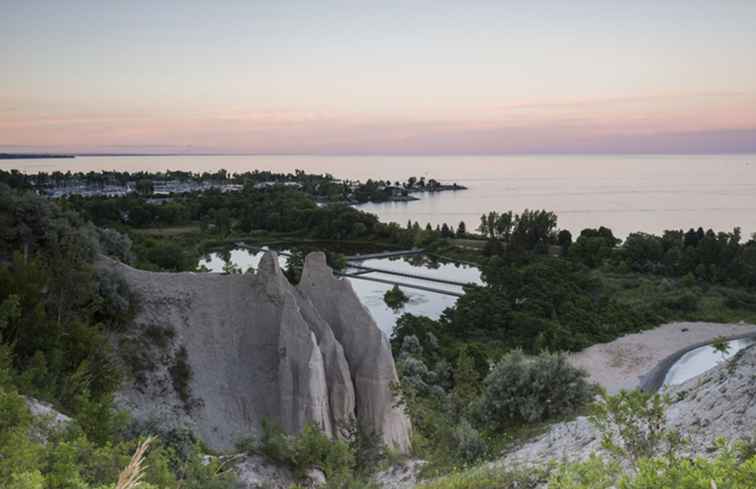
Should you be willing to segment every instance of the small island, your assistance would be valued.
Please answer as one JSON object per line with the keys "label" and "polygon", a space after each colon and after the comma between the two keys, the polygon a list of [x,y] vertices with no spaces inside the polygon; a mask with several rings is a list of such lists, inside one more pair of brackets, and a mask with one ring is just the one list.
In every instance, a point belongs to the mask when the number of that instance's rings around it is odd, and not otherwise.
{"label": "small island", "polygon": [[384,302],[392,309],[396,311],[400,309],[409,301],[409,297],[400,289],[398,285],[394,285],[391,289],[386,292],[384,296]]}

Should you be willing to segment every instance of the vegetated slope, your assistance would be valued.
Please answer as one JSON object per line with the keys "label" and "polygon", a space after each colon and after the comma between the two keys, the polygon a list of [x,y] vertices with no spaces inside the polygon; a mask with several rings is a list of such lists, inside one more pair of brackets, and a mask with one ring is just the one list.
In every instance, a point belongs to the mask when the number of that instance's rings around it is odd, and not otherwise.
{"label": "vegetated slope", "polygon": [[117,401],[139,421],[152,423],[165,429],[187,426],[197,433],[212,449],[228,449],[242,439],[257,433],[266,417],[291,433],[300,431],[307,422],[314,422],[326,434],[335,434],[355,417],[364,431],[382,434],[385,443],[402,451],[409,450],[410,427],[408,419],[396,405],[390,386],[398,380],[389,345],[364,307],[359,302],[349,283],[334,277],[322,254],[313,254],[307,257],[301,287],[294,288],[283,275],[274,254],[265,255],[256,274],[232,274],[158,273],[141,271],[108,259],[102,259],[98,266],[115,270],[124,277],[139,303],[138,313],[127,331],[113,338],[122,358],[131,370],[135,381],[120,390]]}
{"label": "vegetated slope", "polygon": [[[750,438],[755,434],[756,422],[756,347],[749,347],[736,354],[731,360],[723,362],[703,374],[667,390],[671,403],[667,410],[666,421],[668,427],[678,431],[686,441],[681,450],[691,456],[710,456],[716,451],[715,440],[720,436],[732,441],[741,438]],[[553,425],[547,432],[506,455],[498,464],[506,466],[525,464],[541,465],[553,460],[558,462],[564,460],[584,460],[593,453],[601,451],[601,433],[590,422],[588,418],[582,416],[572,421]]]}

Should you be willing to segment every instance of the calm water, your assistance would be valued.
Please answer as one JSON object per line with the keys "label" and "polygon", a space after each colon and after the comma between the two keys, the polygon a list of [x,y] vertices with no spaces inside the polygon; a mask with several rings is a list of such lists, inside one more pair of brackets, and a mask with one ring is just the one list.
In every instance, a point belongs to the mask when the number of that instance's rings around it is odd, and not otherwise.
{"label": "calm water", "polygon": [[744,348],[753,344],[756,340],[752,339],[741,339],[728,342],[729,350],[727,354],[723,354],[717,351],[711,346],[704,346],[691,351],[682,356],[670,369],[665,377],[664,385],[673,385],[680,384],[711,369],[719,363],[734,356],[737,352]]}
{"label": "calm water", "polygon": [[410,176],[424,176],[465,185],[470,190],[435,194],[414,202],[364,205],[364,209],[377,214],[384,220],[405,223],[410,220],[433,224],[466,222],[470,230],[478,226],[480,214],[492,210],[548,209],[558,212],[560,227],[576,231],[605,224],[622,237],[633,231],[658,233],[665,229],[703,226],[728,231],[739,225],[746,235],[756,231],[756,154],[746,155],[701,155],[649,156],[587,155],[474,156],[413,157],[351,156],[212,156],[90,157],[0,162],[0,168],[19,168],[29,172],[61,170],[173,170],[212,171],[222,168],[235,172],[259,169],[287,172],[297,168],[316,173],[327,172],[342,178],[404,180]]}
{"label": "calm water", "polygon": [[[353,288],[363,304],[367,307],[379,327],[389,337],[397,319],[404,313],[427,316],[435,319],[439,317],[444,310],[455,303],[457,297],[407,288],[402,289],[409,298],[409,302],[400,310],[394,311],[385,304],[383,297],[386,291],[390,289],[390,285],[354,278],[349,278]],[[466,283],[481,283],[480,274],[477,268],[462,265],[448,264],[438,264],[431,268],[426,264],[416,264],[401,260],[371,259],[360,262],[363,266],[451,280]],[[230,262],[245,271],[249,268],[257,269],[262,253],[255,253],[245,249],[233,249],[227,256],[227,262],[222,253],[214,252],[201,259],[197,266],[204,266],[212,272],[222,272],[226,263]],[[378,273],[370,273],[370,277],[387,279],[461,292],[461,288],[449,285],[431,284],[417,280]],[[287,262],[286,257],[279,256],[279,262],[284,268]]]}

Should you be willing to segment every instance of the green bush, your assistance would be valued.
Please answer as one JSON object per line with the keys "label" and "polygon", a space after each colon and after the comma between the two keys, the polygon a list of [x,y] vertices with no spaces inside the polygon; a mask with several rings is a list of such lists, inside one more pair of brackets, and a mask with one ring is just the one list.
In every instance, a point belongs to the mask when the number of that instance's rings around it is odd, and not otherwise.
{"label": "green bush", "polygon": [[127,322],[131,315],[132,303],[131,296],[127,282],[122,275],[115,271],[111,270],[97,270],[96,275],[97,288],[100,299],[100,306],[99,317],[105,319],[111,327],[117,327],[121,326]]}
{"label": "green bush", "polygon": [[478,431],[466,419],[462,419],[458,425],[454,428],[452,435],[456,446],[454,452],[458,456],[466,463],[471,463],[481,459],[485,456],[488,450],[487,444],[483,439]]}
{"label": "green bush", "polygon": [[300,434],[294,438],[291,444],[291,463],[300,476],[304,475],[309,468],[318,467],[322,469],[327,479],[332,483],[349,479],[354,469],[354,455],[347,444],[341,440],[331,440],[325,435],[312,423],[308,423]]}
{"label": "green bush", "polygon": [[169,368],[169,372],[171,376],[173,386],[183,403],[188,406],[191,398],[191,388],[190,383],[193,375],[188,360],[188,353],[185,347],[181,346],[175,354],[174,365]]}
{"label": "green bush", "polygon": [[268,419],[263,419],[261,436],[257,439],[246,439],[237,444],[237,448],[250,453],[258,453],[274,461],[292,468],[296,477],[303,479],[310,468],[318,468],[323,471],[329,488],[344,488],[364,485],[364,479],[376,470],[385,455],[381,442],[378,438],[360,433],[354,422],[345,430],[346,439],[331,440],[314,423],[308,423],[300,434],[288,435],[277,425]]}
{"label": "green bush", "polygon": [[536,422],[552,417],[571,413],[592,399],[593,389],[586,380],[587,373],[570,365],[563,354],[543,353],[536,356],[528,356],[518,349],[503,356],[494,366],[484,381],[483,393],[478,402],[477,410],[478,416],[483,422],[492,427],[503,428],[517,422]]}
{"label": "green bush", "polygon": [[147,341],[161,350],[167,349],[170,345],[172,340],[175,336],[175,330],[172,326],[164,327],[153,324],[150,324],[144,330],[144,336]]}
{"label": "green bush", "polygon": [[756,480],[756,456],[751,456],[745,459],[737,448],[726,448],[720,440],[721,453],[711,460],[701,458],[691,459],[666,456],[639,459],[636,470],[624,472],[616,461],[607,461],[595,456],[586,461],[558,466],[549,479],[548,489],[606,489],[610,488],[633,489],[657,489],[661,488],[688,489],[752,489]]}
{"label": "green bush", "polygon": [[666,430],[666,409],[670,402],[668,398],[658,393],[648,393],[638,390],[627,391],[623,390],[615,396],[609,396],[605,392],[601,392],[601,400],[592,406],[591,422],[603,433],[602,446],[618,458],[635,462],[644,457],[652,457],[664,446],[671,452],[680,442],[676,432]]}
{"label": "green bush", "polygon": [[509,470],[502,468],[479,467],[472,469],[453,473],[445,477],[437,478],[417,486],[417,489],[535,489],[541,487],[546,476],[543,470],[535,468],[527,470]]}
{"label": "green bush", "polygon": [[125,263],[130,263],[135,259],[131,249],[132,243],[129,237],[112,229],[106,228],[97,228],[97,234],[100,242],[101,252],[107,255],[115,257]]}

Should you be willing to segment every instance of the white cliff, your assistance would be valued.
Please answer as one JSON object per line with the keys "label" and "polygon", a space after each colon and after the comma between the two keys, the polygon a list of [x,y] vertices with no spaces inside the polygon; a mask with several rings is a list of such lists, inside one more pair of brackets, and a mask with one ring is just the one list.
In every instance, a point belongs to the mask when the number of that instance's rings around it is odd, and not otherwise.
{"label": "white cliff", "polygon": [[391,389],[398,381],[389,342],[379,329],[367,309],[359,300],[348,281],[335,277],[327,265],[324,253],[310,253],[306,258],[301,279],[297,287],[317,308],[331,327],[338,342],[342,345],[354,381],[357,418],[365,429],[380,429],[388,446],[394,446],[404,452],[409,450],[410,421],[397,406]]}
{"label": "white cliff", "polygon": [[115,335],[114,343],[127,364],[132,363],[136,381],[125,386],[118,395],[118,403],[140,421],[156,423],[164,428],[189,427],[213,449],[231,449],[235,443],[258,433],[263,419],[271,419],[291,434],[300,431],[307,422],[314,422],[328,435],[337,436],[339,428],[355,418],[365,430],[382,433],[386,444],[406,452],[409,448],[410,426],[407,417],[396,407],[391,388],[397,377],[389,345],[347,282],[334,277],[322,254],[308,255],[300,287],[292,287],[282,273],[274,254],[265,255],[256,274],[231,274],[161,273],[141,271],[105,258],[99,266],[117,270],[126,280],[140,307],[128,331]]}

